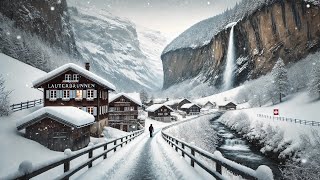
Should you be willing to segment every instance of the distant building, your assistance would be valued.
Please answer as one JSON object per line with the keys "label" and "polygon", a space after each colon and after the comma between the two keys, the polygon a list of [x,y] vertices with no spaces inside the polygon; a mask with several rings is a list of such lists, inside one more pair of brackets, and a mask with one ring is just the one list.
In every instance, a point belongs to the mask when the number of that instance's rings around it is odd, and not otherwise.
{"label": "distant building", "polygon": [[203,105],[203,108],[208,109],[212,109],[216,107],[216,103],[214,102],[208,101],[207,103]]}
{"label": "distant building", "polygon": [[187,99],[177,99],[175,100],[170,100],[164,103],[164,104],[169,106],[173,109],[177,110],[181,110],[181,108],[184,104],[191,103],[191,101]]}
{"label": "distant building", "polygon": [[116,94],[114,95],[110,94],[109,105],[109,126],[115,128],[128,132],[137,130],[140,125],[144,126],[144,120],[143,122],[138,119],[139,112],[138,110],[142,105],[140,98],[139,93],[129,93],[131,94],[119,93],[121,94]]}
{"label": "distant building", "polygon": [[42,88],[44,93],[44,106],[73,106],[83,110],[87,112],[95,117],[95,123],[91,127],[90,131],[92,136],[99,137],[103,130],[103,127],[107,125],[108,121],[108,101],[109,91],[115,91],[115,86],[104,79],[89,71],[91,66],[87,62],[85,68],[79,66],[71,63],[69,63],[58,68],[48,73],[33,83],[33,88]]}
{"label": "distant building", "polygon": [[173,112],[173,109],[166,105],[162,104],[154,104],[146,109],[146,110],[148,113],[148,117],[149,117],[155,120],[165,122],[171,122],[171,112]]}
{"label": "distant building", "polygon": [[198,115],[200,113],[201,109],[202,108],[198,105],[193,103],[189,103],[185,104],[180,108],[184,111],[189,115]]}
{"label": "distant building", "polygon": [[235,103],[231,102],[226,102],[225,104],[221,105],[219,105],[219,110],[236,110],[237,105]]}
{"label": "distant building", "polygon": [[25,135],[26,137],[39,143],[54,151],[63,151],[68,148],[74,151],[78,150],[85,147],[89,144],[90,140],[90,127],[94,122],[94,116],[87,113],[75,107],[66,106],[62,107],[53,107],[44,107],[28,115],[24,118],[17,122],[17,129],[20,130],[25,129]]}

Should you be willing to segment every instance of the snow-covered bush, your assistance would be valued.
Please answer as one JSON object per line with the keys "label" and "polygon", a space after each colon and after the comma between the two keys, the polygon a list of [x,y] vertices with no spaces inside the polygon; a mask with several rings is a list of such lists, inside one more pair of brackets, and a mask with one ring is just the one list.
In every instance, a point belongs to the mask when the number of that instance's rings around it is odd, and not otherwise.
{"label": "snow-covered bush", "polygon": [[226,113],[223,115],[222,115],[220,119],[222,123],[226,125],[232,129],[233,130],[237,131],[238,133],[245,134],[249,132],[250,130],[250,126],[251,124],[249,118],[247,114],[243,112],[239,112],[241,113]]}
{"label": "snow-covered bush", "polygon": [[32,172],[33,168],[33,166],[31,162],[29,161],[24,161],[20,163],[19,168],[19,172],[23,174],[27,174]]}
{"label": "snow-covered bush", "polygon": [[309,94],[311,97],[318,98],[319,100],[320,96],[320,61],[316,61],[318,62],[314,62],[313,65],[312,71],[309,84],[308,83],[308,88]]}
{"label": "snow-covered bush", "polygon": [[301,136],[301,140],[304,144],[304,150],[300,153],[300,157],[299,157],[297,162],[297,160],[290,160],[290,161],[286,163],[285,168],[283,171],[284,178],[294,180],[318,180],[320,176],[320,135],[318,131],[313,131],[313,136],[314,137],[310,138],[307,136]]}
{"label": "snow-covered bush", "polygon": [[10,111],[9,98],[9,96],[10,92],[5,89],[5,81],[1,75],[0,76],[0,116],[8,115]]}

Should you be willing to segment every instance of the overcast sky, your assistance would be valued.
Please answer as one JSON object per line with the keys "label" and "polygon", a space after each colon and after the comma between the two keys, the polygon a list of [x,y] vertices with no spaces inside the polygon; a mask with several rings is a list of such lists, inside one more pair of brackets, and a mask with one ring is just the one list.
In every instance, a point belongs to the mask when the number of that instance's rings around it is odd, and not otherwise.
{"label": "overcast sky", "polygon": [[152,29],[157,30],[169,36],[174,36],[178,35],[191,26],[196,23],[202,20],[213,16],[223,12],[226,8],[230,8],[234,6],[234,5],[241,0],[80,0],[92,5],[103,8],[107,8],[112,13],[120,17],[124,17],[130,20],[139,25]]}

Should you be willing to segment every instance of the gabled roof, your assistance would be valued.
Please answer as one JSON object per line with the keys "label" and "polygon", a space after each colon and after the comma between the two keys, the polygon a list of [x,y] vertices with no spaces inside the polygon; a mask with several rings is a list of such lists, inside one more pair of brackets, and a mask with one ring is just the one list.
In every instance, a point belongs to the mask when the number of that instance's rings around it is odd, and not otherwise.
{"label": "gabled roof", "polygon": [[188,104],[184,104],[184,105],[180,107],[183,109],[188,109],[195,105],[196,106],[200,108],[200,109],[202,108],[198,105],[193,103],[186,103]]}
{"label": "gabled roof", "polygon": [[175,111],[173,109],[166,105],[162,104],[155,104],[151,106],[146,109],[146,111],[150,112],[154,112],[164,106],[165,107],[172,111]]}
{"label": "gabled roof", "polygon": [[95,119],[94,116],[86,112],[75,107],[67,106],[51,106],[47,107],[44,107],[26,116],[22,119],[17,122],[16,125],[18,130],[20,130],[30,126],[31,125],[43,119],[48,117],[58,122],[66,125],[72,127],[79,128],[93,124]]}
{"label": "gabled roof", "polygon": [[43,84],[51,80],[65,72],[71,70],[83,76],[104,87],[109,89],[114,90],[116,89],[114,85],[106,80],[95,74],[77,65],[72,63],[68,63],[52,71],[51,71],[42,77],[38,79],[33,82],[33,87],[37,88],[41,86]]}
{"label": "gabled roof", "polygon": [[226,106],[230,104],[237,106],[235,103],[228,101],[226,102],[225,102],[222,104],[218,106]]}
{"label": "gabled roof", "polygon": [[210,101],[208,101],[203,105],[212,104],[212,105],[214,104]]}
{"label": "gabled roof", "polygon": [[137,105],[142,106],[142,103],[140,98],[140,94],[138,93],[125,93],[111,94],[110,92],[109,97],[109,103],[113,102],[114,101],[120,97],[123,96],[137,104]]}

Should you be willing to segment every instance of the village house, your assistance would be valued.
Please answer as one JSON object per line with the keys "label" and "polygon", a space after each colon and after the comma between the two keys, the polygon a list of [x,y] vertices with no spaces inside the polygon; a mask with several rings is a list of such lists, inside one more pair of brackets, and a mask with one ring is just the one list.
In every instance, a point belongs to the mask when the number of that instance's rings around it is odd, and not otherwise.
{"label": "village house", "polygon": [[186,103],[188,104],[184,104],[181,108],[181,110],[185,111],[187,114],[188,115],[198,115],[200,113],[201,109],[202,108],[198,105],[193,103]]}
{"label": "village house", "polygon": [[43,145],[52,150],[57,151],[63,151],[68,148],[74,151],[78,150],[85,147],[89,144],[90,140],[90,127],[94,122],[94,116],[87,113],[75,107],[66,106],[62,107],[54,106],[49,107],[44,107],[28,115],[19,121],[17,123],[17,129],[21,130],[25,129],[25,137],[35,141]]}
{"label": "village house", "polygon": [[144,120],[139,120],[138,117],[139,113],[139,109],[142,105],[139,93],[132,93],[128,94],[124,93],[121,93],[117,94],[110,94],[109,103],[109,126],[115,128],[128,132],[138,130],[140,126],[141,127],[144,127]]}
{"label": "village house", "polygon": [[235,103],[231,102],[225,102],[223,105],[219,105],[219,110],[236,110],[237,105]]}
{"label": "village house", "polygon": [[104,79],[91,72],[90,71],[90,64],[86,62],[85,69],[77,65],[71,63],[62,66],[48,73],[41,78],[33,82],[33,88],[43,88],[44,105],[45,107],[50,106],[73,106],[87,112],[95,117],[95,123],[91,126],[90,131],[92,136],[99,137],[103,131],[103,127],[107,125],[108,121],[108,101],[109,91],[115,91],[115,86]]}
{"label": "village house", "polygon": [[162,104],[154,104],[146,109],[146,110],[148,113],[148,117],[149,117],[155,120],[165,122],[171,122],[171,112],[173,112],[173,109],[166,105]]}
{"label": "village house", "polygon": [[187,99],[177,99],[175,100],[170,100],[164,103],[165,105],[169,106],[173,109],[177,110],[181,110],[181,108],[184,104],[191,103],[191,101]]}
{"label": "village house", "polygon": [[203,108],[208,109],[212,109],[216,107],[216,103],[214,102],[209,101],[203,105]]}

